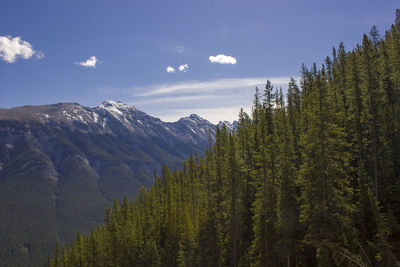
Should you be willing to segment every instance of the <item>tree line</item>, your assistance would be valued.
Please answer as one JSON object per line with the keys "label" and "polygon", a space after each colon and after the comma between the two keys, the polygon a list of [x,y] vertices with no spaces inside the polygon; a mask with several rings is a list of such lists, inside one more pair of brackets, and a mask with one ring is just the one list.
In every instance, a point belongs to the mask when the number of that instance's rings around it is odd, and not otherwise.
{"label": "tree line", "polygon": [[48,260],[48,266],[360,266],[394,266],[400,255],[400,10],[396,10],[396,23],[382,36],[374,26],[369,35],[364,35],[361,44],[347,52],[341,43],[319,68],[315,63],[311,68],[302,67],[300,87],[292,77],[285,97],[281,89],[275,89],[268,80],[263,90],[256,89],[251,115],[240,110],[237,130],[230,132],[225,127],[217,128],[215,142],[211,142],[203,157],[193,156],[183,163],[180,170],[163,167],[161,174],[155,174],[154,184],[148,189],[143,187],[134,201],[116,202],[106,210],[104,225],[92,230],[92,235],[85,237],[78,233],[75,242],[62,247],[57,244],[53,257]]}

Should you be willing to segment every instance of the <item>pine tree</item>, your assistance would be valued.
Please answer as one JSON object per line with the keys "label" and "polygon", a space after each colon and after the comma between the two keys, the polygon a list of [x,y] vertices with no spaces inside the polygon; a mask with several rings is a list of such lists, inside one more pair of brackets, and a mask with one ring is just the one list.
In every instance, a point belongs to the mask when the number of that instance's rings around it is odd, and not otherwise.
{"label": "pine tree", "polygon": [[301,106],[300,91],[293,77],[291,79],[288,86],[287,101],[287,114],[290,125],[290,129],[292,133],[293,139],[293,144],[295,153],[296,161],[295,159],[296,164],[295,165],[298,170],[301,163],[301,154],[299,145],[300,135],[301,127],[300,129],[301,119]]}
{"label": "pine tree", "polygon": [[315,76],[315,89],[310,93],[309,104],[306,110],[309,119],[310,127],[308,132],[302,135],[301,142],[304,147],[303,160],[300,170],[300,176],[302,187],[301,221],[307,228],[305,241],[315,249],[316,259],[320,265],[325,266],[333,265],[333,260],[334,251],[341,247],[348,247],[353,234],[351,219],[354,209],[351,200],[351,190],[349,184],[350,179],[347,172],[349,164],[349,158],[344,130],[334,123],[332,109],[333,96],[328,95],[327,84],[324,68]]}
{"label": "pine tree", "polygon": [[374,189],[375,196],[379,201],[379,192],[378,183],[379,179],[378,166],[378,153],[379,139],[378,141],[380,117],[378,111],[380,107],[380,100],[381,96],[379,90],[376,51],[370,39],[364,34],[362,45],[362,49],[359,55],[360,59],[360,72],[361,82],[360,86],[364,96],[363,100],[364,106],[362,118],[363,122],[366,126],[365,130],[367,134],[367,140],[363,141],[371,144],[369,153],[370,163],[366,165],[368,166],[367,170],[370,176],[373,177]]}
{"label": "pine tree", "polygon": [[276,165],[275,161],[277,150],[274,135],[273,108],[273,87],[269,81],[267,81],[264,93],[263,105],[261,111],[262,115],[256,125],[259,139],[256,143],[260,146],[259,150],[260,155],[258,164],[260,169],[255,180],[256,192],[253,210],[254,214],[254,238],[252,246],[253,266],[265,266],[275,264],[276,258],[273,245],[276,241],[277,237],[277,194]]}
{"label": "pine tree", "polygon": [[[300,226],[298,222],[299,218],[298,201],[296,181],[296,158],[294,142],[295,138],[292,131],[290,131],[290,125],[293,124],[289,122],[288,117],[291,118],[286,113],[286,108],[283,102],[283,98],[282,89],[276,99],[276,128],[277,142],[279,146],[278,165],[279,197],[278,201],[279,205],[279,219],[278,224],[280,240],[276,245],[280,247],[279,251],[281,256],[281,262],[286,262],[287,266],[292,266],[295,259],[295,255],[298,248],[298,234]],[[296,88],[293,80],[288,84],[291,89]],[[288,101],[293,97],[288,92]]]}

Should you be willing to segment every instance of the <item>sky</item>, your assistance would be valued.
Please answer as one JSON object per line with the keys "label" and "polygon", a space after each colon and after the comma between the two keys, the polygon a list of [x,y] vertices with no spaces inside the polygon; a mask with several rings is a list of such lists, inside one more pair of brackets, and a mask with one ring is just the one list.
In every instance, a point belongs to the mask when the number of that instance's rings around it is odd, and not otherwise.
{"label": "sky", "polygon": [[261,0],[82,0],[0,0],[0,108],[9,108],[17,106],[50,104],[62,102],[76,102],[84,106],[94,107],[106,100],[115,100],[130,104],[147,113],[166,121],[175,121],[180,118],[195,113],[216,124],[221,120],[236,120],[241,107],[250,112],[256,85],[262,90],[268,78],[277,88],[286,88],[290,77],[299,79],[301,65],[311,66],[315,61],[319,66],[326,57],[332,55],[332,48],[343,42],[347,51],[353,49],[374,24],[383,35],[393,22],[396,8],[400,8],[398,0],[338,0],[334,1],[314,0],[283,0],[277,1]]}

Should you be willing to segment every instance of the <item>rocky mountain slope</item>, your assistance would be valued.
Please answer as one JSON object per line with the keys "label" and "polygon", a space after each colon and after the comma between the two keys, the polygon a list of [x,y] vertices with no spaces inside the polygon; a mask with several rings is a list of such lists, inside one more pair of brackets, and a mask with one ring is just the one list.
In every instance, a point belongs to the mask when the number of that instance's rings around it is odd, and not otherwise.
{"label": "rocky mountain slope", "polygon": [[[50,254],[57,240],[61,242],[71,241],[75,236],[77,231],[88,233],[92,227],[102,222],[104,209],[115,199],[119,200],[125,196],[134,198],[141,185],[147,186],[152,183],[155,170],[159,169],[162,163],[172,167],[177,166],[191,154],[202,154],[210,137],[214,135],[217,126],[193,114],[174,123],[164,122],[121,102],[105,101],[100,106],[93,108],[84,107],[75,103],[61,103],[53,105],[19,107],[10,109],[0,109],[0,258],[1,266],[10,266],[25,265],[38,266],[46,260],[43,256]],[[236,126],[226,123],[228,129],[232,129]]]}

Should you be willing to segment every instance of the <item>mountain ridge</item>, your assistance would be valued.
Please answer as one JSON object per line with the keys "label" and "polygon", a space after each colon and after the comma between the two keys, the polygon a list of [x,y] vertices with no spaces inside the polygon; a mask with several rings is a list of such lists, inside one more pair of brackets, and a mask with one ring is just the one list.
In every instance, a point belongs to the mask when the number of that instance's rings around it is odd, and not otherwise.
{"label": "mountain ridge", "polygon": [[[179,118],[178,120],[170,122],[163,121],[159,118],[150,115],[136,108],[135,106],[123,103],[124,102],[113,100],[104,100],[100,105],[93,107],[87,107],[80,104],[76,102],[60,102],[52,104],[32,105],[27,105],[19,106],[8,108],[0,108],[0,119],[16,119],[16,115],[20,115],[24,114],[30,116],[27,118],[35,118],[35,115],[42,115],[42,119],[48,119],[47,114],[39,111],[47,111],[54,112],[58,107],[70,108],[73,106],[82,108],[88,110],[93,111],[97,111],[106,110],[115,114],[121,114],[121,110],[128,111],[133,111],[145,114],[153,118],[161,121],[165,123],[175,123],[183,119],[196,119],[200,121],[204,121],[210,124],[217,125],[224,123],[232,123],[228,121],[221,121],[216,124],[214,124],[194,113],[186,117]],[[38,111],[34,114],[30,113],[32,111]],[[7,116],[8,115],[13,115],[15,116]]]}
{"label": "mountain ridge", "polygon": [[115,199],[120,200],[125,196],[133,199],[142,185],[147,186],[153,182],[154,171],[160,172],[160,165],[165,164],[172,168],[178,166],[191,154],[202,155],[210,138],[214,136],[217,126],[194,114],[174,122],[164,122],[141,111],[132,106],[116,101],[106,101],[94,108],[85,107],[75,103],[61,103],[50,105],[17,107],[9,109],[0,109],[0,262],[10,265],[41,265],[45,259],[41,257],[50,253],[56,241],[63,243],[73,240],[77,231],[87,234],[93,226],[98,225],[102,222],[104,209]]}

